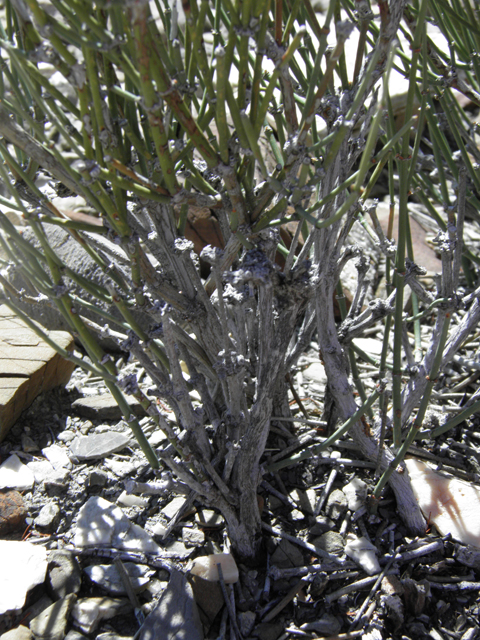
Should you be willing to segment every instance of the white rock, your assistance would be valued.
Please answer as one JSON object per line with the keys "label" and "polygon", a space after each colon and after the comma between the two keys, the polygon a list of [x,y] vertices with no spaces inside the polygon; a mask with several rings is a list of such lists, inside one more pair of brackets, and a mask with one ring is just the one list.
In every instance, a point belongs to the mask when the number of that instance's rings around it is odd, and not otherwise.
{"label": "white rock", "polygon": [[83,598],[78,601],[73,608],[71,615],[76,624],[84,633],[91,634],[96,628],[100,621],[110,619],[121,613],[123,609],[129,608],[129,602],[125,599],[117,599],[106,597],[98,597],[94,598]]}
{"label": "white rock", "polygon": [[380,356],[382,352],[383,342],[379,340],[372,338],[355,338],[354,344],[367,353],[373,356]]}
{"label": "white rock", "polygon": [[47,558],[46,549],[28,542],[0,540],[0,616],[9,611],[19,610],[24,606],[27,593],[30,589],[44,581],[47,568]]}
{"label": "white rock", "polygon": [[167,532],[167,528],[162,524],[160,523],[156,523],[152,528],[151,530],[153,534],[160,537],[164,537]]}
{"label": "white rock", "polygon": [[27,463],[27,467],[33,472],[36,484],[39,484],[44,481],[63,483],[67,478],[69,471],[66,469],[61,468],[56,470],[48,460],[35,460]]}
{"label": "white rock", "polygon": [[347,498],[349,510],[353,511],[357,511],[365,502],[367,494],[367,484],[360,479],[355,477],[346,485],[342,489]]}
{"label": "white rock", "polygon": [[131,494],[127,494],[124,490],[117,499],[117,503],[122,506],[129,507],[137,506],[144,507],[148,504],[148,500],[139,496]]}
{"label": "white rock", "polygon": [[210,581],[219,581],[219,576],[217,564],[221,565],[224,580],[226,584],[232,584],[237,582],[239,578],[238,568],[232,555],[230,554],[211,554],[213,555],[198,557],[193,560],[193,565],[191,569],[191,573],[204,579]]}
{"label": "white rock", "polygon": [[34,475],[30,469],[20,461],[17,455],[13,454],[0,465],[0,488],[14,488],[18,490],[31,490],[34,484]]}
{"label": "white rock", "polygon": [[162,508],[162,514],[170,519],[174,517],[185,502],[185,497],[176,497],[169,502],[166,506]]}
{"label": "white rock", "polygon": [[77,547],[98,546],[106,546],[121,549],[156,554],[161,554],[161,549],[147,532],[139,526],[130,522],[121,509],[104,499],[93,495],[83,506],[79,512],[74,542]]}
{"label": "white rock", "polygon": [[43,449],[42,452],[56,470],[63,469],[61,468],[70,469],[74,466],[73,465],[67,454],[67,449],[56,444],[52,444],[52,445]]}
{"label": "white rock", "polygon": [[327,379],[324,366],[319,362],[315,362],[308,367],[308,368],[303,371],[303,376],[309,380],[322,384],[326,383]]}
{"label": "white rock", "polygon": [[428,522],[434,524],[441,535],[451,534],[453,538],[464,544],[468,544],[480,548],[480,488],[474,485],[455,478],[453,476],[435,471],[426,464],[416,459],[410,458],[405,461],[411,480],[413,491],[417,501],[424,515]]}
{"label": "white rock", "polygon": [[381,569],[376,555],[377,549],[373,544],[364,537],[358,538],[352,534],[347,535],[347,543],[344,550],[346,555],[359,564],[367,574],[372,575],[379,573]]}

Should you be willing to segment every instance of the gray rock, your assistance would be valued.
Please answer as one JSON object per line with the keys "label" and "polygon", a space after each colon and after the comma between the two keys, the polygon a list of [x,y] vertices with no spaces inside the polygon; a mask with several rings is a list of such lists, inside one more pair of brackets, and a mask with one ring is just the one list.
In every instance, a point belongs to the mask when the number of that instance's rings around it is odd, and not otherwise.
{"label": "gray rock", "polygon": [[1,635],[1,640],[32,640],[32,632],[26,627],[20,624],[20,626],[5,633]]}
{"label": "gray rock", "polygon": [[182,539],[185,544],[196,546],[203,544],[205,541],[205,536],[204,532],[197,529],[188,528],[187,526],[182,529]]}
{"label": "gray rock", "polygon": [[318,536],[329,530],[333,529],[335,525],[334,521],[329,518],[325,516],[317,516],[315,524],[311,527],[309,531],[310,535],[314,535]]}
{"label": "gray rock", "polygon": [[27,453],[39,452],[39,448],[37,444],[31,437],[24,433],[23,433],[21,437],[22,450]]}
{"label": "gray rock", "polygon": [[323,636],[336,636],[340,632],[342,624],[336,617],[326,612],[321,618],[312,622],[302,624],[300,628],[304,631],[316,633]]}
{"label": "gray rock", "polygon": [[172,558],[185,559],[192,555],[196,548],[194,547],[187,548],[183,542],[175,540],[171,541],[173,542],[162,543],[162,555],[165,557]]}
{"label": "gray rock", "polygon": [[[85,568],[84,570],[90,580],[100,586],[111,595],[120,596],[127,595],[126,589],[116,566],[114,565],[92,565]],[[156,573],[146,565],[138,565],[127,561],[123,565],[129,577],[132,587],[136,592],[141,590],[146,587],[151,577]]]}
{"label": "gray rock", "polygon": [[[55,253],[65,265],[94,285],[104,286],[115,283],[102,270],[75,239],[57,225],[45,225],[44,229],[49,243]],[[71,327],[56,308],[47,304],[31,304],[18,301],[19,306],[33,320],[37,321],[50,330],[57,330],[72,331]],[[109,241],[95,234],[95,238],[105,247],[105,256],[107,263],[111,261],[106,252],[112,252],[116,255],[115,264],[126,280],[130,281],[129,271],[123,250]],[[114,305],[110,306],[103,303],[88,293],[73,281],[65,277],[64,281],[69,287],[69,293],[79,295],[83,298],[98,305],[123,321],[121,314]],[[9,273],[9,279],[16,288],[31,291],[31,285],[26,283],[18,269]],[[39,244],[33,231],[27,227],[23,234],[23,238],[38,248]],[[135,319],[147,330],[150,319],[145,313],[134,312]],[[93,311],[81,308],[82,315],[103,325],[104,321]],[[109,348],[119,348],[114,339],[102,339],[100,343]]]}
{"label": "gray rock", "polygon": [[30,628],[37,640],[64,640],[67,622],[70,611],[76,600],[76,595],[70,594],[59,600],[46,609],[38,616],[30,621]]}
{"label": "gray rock", "polygon": [[162,594],[158,604],[148,616],[140,632],[138,640],[176,640],[186,639],[191,640],[204,640],[203,629],[191,587],[186,578],[181,572],[173,571],[167,587]]}
{"label": "gray rock", "polygon": [[334,489],[330,494],[328,498],[325,511],[326,511],[327,516],[336,521],[342,516],[347,509],[348,505],[347,499],[344,493],[338,489]]}
{"label": "gray rock", "polygon": [[94,470],[90,472],[86,482],[86,487],[98,487],[102,488],[107,484],[108,478],[107,474],[99,470]]}
{"label": "gray rock", "polygon": [[55,529],[59,521],[60,517],[60,509],[56,503],[49,502],[41,509],[38,515],[34,521],[35,525],[41,528],[51,532]]}
{"label": "gray rock", "polygon": [[340,555],[344,552],[345,542],[343,537],[339,532],[329,531],[316,538],[313,542],[314,545],[332,554],[336,555]]}
{"label": "gray rock", "polygon": [[63,598],[72,593],[77,594],[81,587],[81,570],[75,556],[70,552],[66,550],[55,550],[50,552],[48,562],[49,589],[55,599]]}
{"label": "gray rock", "polygon": [[301,552],[295,545],[282,538],[271,558],[271,563],[280,568],[290,568],[304,565],[303,555]]}
{"label": "gray rock", "polygon": [[249,636],[254,626],[256,618],[256,614],[252,611],[246,611],[238,613],[238,620],[240,631],[243,637]]}
{"label": "gray rock", "polygon": [[113,432],[110,432],[77,437],[70,443],[70,452],[80,461],[91,460],[104,457],[116,452],[120,451],[128,445],[131,439],[129,435],[125,433]]}
{"label": "gray rock", "polygon": [[[72,407],[78,415],[93,420],[120,420],[123,415],[113,396],[106,393],[99,395],[79,398],[72,403]],[[127,399],[134,413],[139,417],[145,416],[146,412],[140,404],[135,398],[128,396]]]}

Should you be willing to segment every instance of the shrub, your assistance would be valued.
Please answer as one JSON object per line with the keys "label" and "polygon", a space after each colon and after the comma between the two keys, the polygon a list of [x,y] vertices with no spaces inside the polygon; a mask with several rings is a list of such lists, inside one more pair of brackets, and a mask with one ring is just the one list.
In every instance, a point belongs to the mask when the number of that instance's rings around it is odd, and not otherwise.
{"label": "shrub", "polygon": [[[444,1],[427,5],[426,1],[381,0],[375,17],[367,2],[332,1],[321,19],[308,1],[184,0],[184,22],[175,2],[53,0],[49,6],[33,0],[8,0],[1,32],[3,101],[0,106],[0,172],[9,194],[0,204],[20,211],[36,240],[26,241],[2,211],[0,241],[7,257],[3,274],[4,301],[44,336],[21,305],[48,300],[82,344],[90,360],[73,360],[105,379],[153,469],[170,474],[204,503],[216,506],[225,517],[233,547],[243,558],[253,558],[259,550],[261,525],[256,492],[263,473],[293,464],[329,445],[348,431],[365,457],[378,462],[382,474],[373,497],[377,498],[389,479],[404,521],[416,534],[424,530],[424,521],[413,496],[408,475],[399,465],[414,438],[434,436],[452,426],[452,419],[430,433],[423,425],[435,380],[477,325],[480,313],[477,291],[468,296],[459,286],[461,266],[471,279],[478,259],[463,245],[462,232],[466,207],[478,204],[480,189],[472,132],[452,92],[453,87],[478,104],[476,47],[480,32],[477,12],[467,1],[460,11]],[[272,417],[290,417],[286,379],[315,332],[340,426],[327,441],[271,466],[261,466]],[[433,293],[420,284],[409,237],[409,201],[419,198],[438,223],[443,272]],[[370,220],[386,260],[387,296],[364,305],[368,256],[358,245],[347,244],[351,227]],[[350,370],[358,356],[352,341],[382,319],[384,347],[378,366],[378,387],[369,397],[361,386],[354,389]],[[84,249],[104,275],[93,282],[65,264],[51,245],[51,224],[61,227]],[[367,198],[381,176],[386,176],[398,231],[397,245],[384,235]],[[154,385],[148,394],[133,375],[123,376],[98,340],[108,335],[142,364]],[[168,437],[169,447],[153,451],[125,399],[124,392],[134,395]],[[347,262],[357,261],[358,287],[341,323],[335,319],[334,300]],[[409,80],[403,126],[395,129],[388,82],[393,66]],[[59,192],[83,197],[89,213],[78,216],[55,206],[37,178],[46,176]],[[354,71],[347,71],[344,45],[354,28],[360,32]],[[426,25],[436,22],[451,44],[447,54],[431,39]],[[432,322],[431,341],[424,353],[418,343],[420,326]],[[404,286],[412,289],[413,318],[404,312]],[[198,244],[200,217],[209,230],[207,247]],[[417,341],[414,353],[405,329],[413,325]],[[479,408],[476,403],[455,418],[457,423]],[[26,286],[17,289],[14,276],[20,273]],[[329,48],[329,30],[335,30],[335,45]],[[392,438],[383,436],[385,424],[392,426]],[[173,412],[174,421],[167,420],[163,404]],[[297,223],[290,237],[283,225]],[[398,33],[410,48],[394,42]],[[432,160],[437,170],[437,184],[431,174]]]}

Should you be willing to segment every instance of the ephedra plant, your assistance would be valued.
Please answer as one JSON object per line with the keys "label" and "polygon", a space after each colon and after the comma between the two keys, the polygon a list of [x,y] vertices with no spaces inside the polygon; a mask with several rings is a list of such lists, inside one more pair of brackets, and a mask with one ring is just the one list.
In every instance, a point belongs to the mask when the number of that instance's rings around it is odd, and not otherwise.
{"label": "ephedra plant", "polygon": [[[24,238],[2,210],[0,218],[4,259],[2,300],[49,340],[29,318],[25,305],[48,301],[61,315],[88,355],[88,361],[63,353],[105,380],[153,469],[171,474],[170,487],[190,490],[199,502],[217,507],[225,518],[233,548],[243,559],[256,557],[262,535],[256,491],[263,475],[316,453],[319,446],[268,466],[263,456],[273,417],[290,417],[286,379],[315,333],[339,423],[324,448],[348,431],[365,457],[378,462],[381,473],[374,500],[388,480],[395,493],[399,511],[412,532],[421,533],[426,527],[401,462],[413,438],[436,436],[423,427],[435,380],[474,330],[480,316],[479,291],[458,288],[464,273],[472,287],[478,258],[462,242],[465,211],[479,205],[480,189],[474,134],[451,89],[456,88],[477,105],[479,20],[468,2],[383,0],[371,8],[367,1],[332,0],[324,14],[315,13],[309,0],[184,0],[184,20],[176,2],[136,0],[51,0],[7,0],[1,26],[0,174],[8,193],[0,204],[21,213],[36,242]],[[409,202],[419,199],[438,222],[443,271],[433,292],[421,284],[409,233]],[[385,345],[378,366],[378,386],[370,396],[352,384],[351,367],[359,356],[352,341],[381,320]],[[385,254],[388,287],[384,298],[364,304],[366,252],[349,241],[350,229],[361,222]],[[62,261],[49,242],[52,225],[65,229],[104,273],[102,282],[93,282]],[[379,179],[388,178],[392,224],[399,228],[397,245],[383,235],[368,197]],[[100,344],[107,335],[137,360],[151,379],[149,394],[133,375],[124,376]],[[358,286],[342,323],[335,319],[334,298],[341,291],[342,271],[352,259],[358,263]],[[153,451],[123,394],[135,395],[170,444]],[[389,91],[392,68],[409,80],[403,125],[395,128]],[[194,212],[204,212],[217,231],[217,241],[195,252],[191,231]],[[89,215],[74,217],[48,197],[45,181],[62,193],[82,196]],[[429,346],[411,345],[406,326],[417,336],[424,321],[432,326]],[[355,65],[346,65],[345,42],[356,34]],[[438,428],[445,430],[479,409],[474,400],[461,414]],[[443,48],[431,39],[430,27],[435,24],[449,43]],[[405,289],[412,289],[413,316],[404,312]],[[295,223],[292,235],[285,234],[285,224]],[[15,286],[18,273],[29,286]]]}

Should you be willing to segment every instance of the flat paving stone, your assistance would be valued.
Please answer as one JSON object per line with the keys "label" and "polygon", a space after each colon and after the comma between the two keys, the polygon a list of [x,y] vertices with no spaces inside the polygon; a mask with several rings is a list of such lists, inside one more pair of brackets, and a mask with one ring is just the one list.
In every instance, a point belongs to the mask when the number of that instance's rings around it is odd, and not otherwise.
{"label": "flat paving stone", "polygon": [[[117,403],[111,394],[100,394],[102,395],[88,396],[76,399],[72,404],[72,408],[78,415],[88,419],[105,420],[118,420],[122,418],[122,413]],[[132,410],[137,417],[142,417],[147,414],[137,399],[127,395],[127,399]]]}
{"label": "flat paving stone", "polygon": [[[0,442],[4,439],[10,429],[22,413],[34,400],[42,392],[67,383],[75,367],[73,363],[63,358],[10,310],[6,305],[0,305]],[[61,331],[49,331],[48,336],[65,350],[74,350],[74,339],[69,333]]]}

